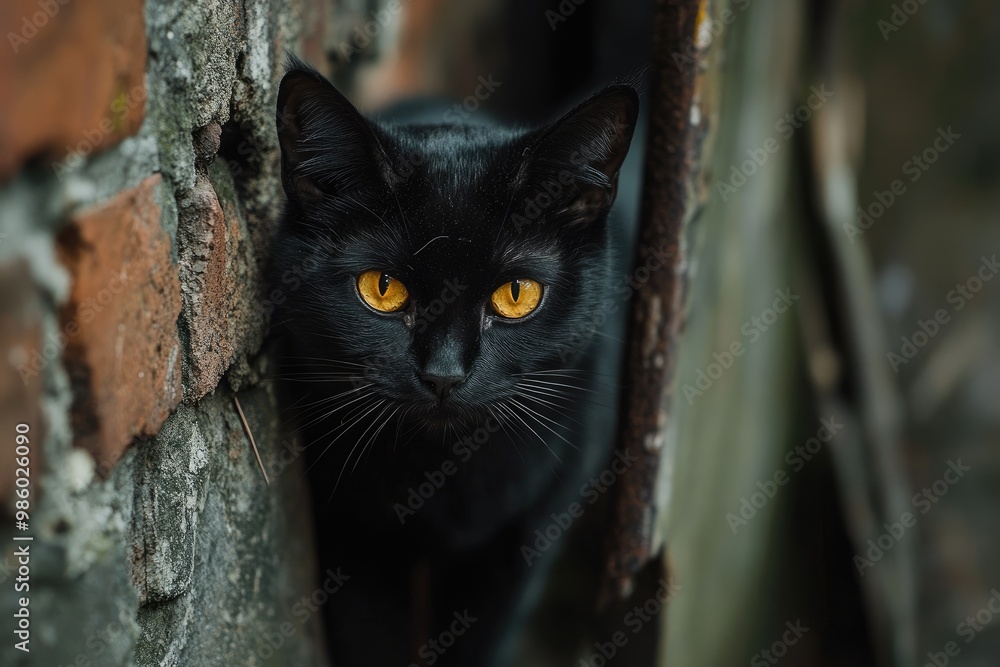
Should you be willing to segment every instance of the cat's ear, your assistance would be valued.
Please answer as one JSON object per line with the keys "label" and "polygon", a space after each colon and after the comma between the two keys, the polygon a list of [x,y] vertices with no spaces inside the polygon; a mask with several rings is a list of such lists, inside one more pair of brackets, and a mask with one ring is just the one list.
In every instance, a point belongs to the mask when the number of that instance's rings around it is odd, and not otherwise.
{"label": "cat's ear", "polygon": [[586,221],[606,212],[615,198],[620,169],[628,152],[639,114],[639,96],[631,85],[616,85],[607,88],[579,105],[543,132],[532,148],[527,163],[529,178],[537,183],[554,180],[572,186],[561,204],[560,212],[577,221]]}
{"label": "cat's ear", "polygon": [[303,200],[315,200],[327,195],[338,195],[369,187],[383,176],[387,162],[376,130],[357,110],[352,103],[318,72],[291,56],[287,71],[281,82],[277,99],[277,129],[281,152],[282,182],[288,197]]}

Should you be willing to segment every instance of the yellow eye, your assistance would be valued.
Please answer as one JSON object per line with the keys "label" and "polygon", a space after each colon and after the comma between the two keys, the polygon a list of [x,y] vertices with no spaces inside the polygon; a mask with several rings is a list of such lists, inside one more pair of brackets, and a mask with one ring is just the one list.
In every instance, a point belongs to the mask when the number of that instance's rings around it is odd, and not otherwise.
{"label": "yellow eye", "polygon": [[542,286],[538,282],[528,279],[518,279],[505,284],[494,291],[491,298],[491,303],[495,312],[505,318],[514,319],[523,318],[535,310],[540,302],[542,294]]}
{"label": "yellow eye", "polygon": [[400,281],[381,271],[375,270],[369,270],[359,275],[357,281],[358,290],[365,302],[373,308],[381,312],[389,313],[399,311],[408,301],[408,292],[406,288]]}

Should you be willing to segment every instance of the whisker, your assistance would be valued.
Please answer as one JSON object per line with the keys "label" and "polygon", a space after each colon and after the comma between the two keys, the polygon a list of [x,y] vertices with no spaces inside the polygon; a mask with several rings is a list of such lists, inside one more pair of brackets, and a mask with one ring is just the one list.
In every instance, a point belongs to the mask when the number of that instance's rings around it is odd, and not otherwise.
{"label": "whisker", "polygon": [[[359,437],[345,459],[342,467],[330,496],[327,502],[329,503],[335,494],[340,482],[353,454],[361,443],[361,440],[364,436],[378,421],[374,420]],[[387,401],[383,399],[351,424],[353,425],[357,423]],[[349,426],[337,437],[350,430]],[[327,450],[331,446],[336,439],[327,446]],[[325,455],[326,449],[325,449],[321,456]],[[383,414],[385,409],[383,407]]]}
{"label": "whisker", "polygon": [[592,397],[584,396],[573,397],[568,395],[568,391],[564,393],[559,390],[552,390],[538,387],[534,387],[518,384],[518,389],[523,392],[533,392],[537,395],[546,396],[550,398],[559,399],[567,402],[572,405],[577,403],[584,402],[596,406],[608,409],[613,409],[613,406],[600,401],[595,400]]}
{"label": "whisker", "polygon": [[[339,365],[355,367],[365,367],[365,364],[338,359],[333,359],[322,357],[296,356],[292,357],[285,357],[281,360],[282,365],[288,365],[289,361],[317,362],[330,363],[335,365]],[[304,363],[300,365],[308,365]]]}
{"label": "whisker", "polygon": [[564,426],[527,406],[520,403],[514,399],[511,399],[512,402],[528,412],[529,416],[533,416],[538,424],[542,427],[547,429],[554,435],[562,440],[575,450],[579,451],[579,448],[553,429],[540,421],[542,419],[562,428],[566,428]]}
{"label": "whisker", "polygon": [[491,417],[496,421],[508,436],[510,443],[514,448],[522,462],[526,462],[520,450],[517,446],[517,444],[514,440],[513,435],[507,428],[503,420],[495,414],[491,406],[486,406],[486,408]]}
{"label": "whisker", "polygon": [[534,379],[522,379],[521,382],[529,382],[538,385],[556,386],[571,389],[577,391],[581,391],[598,394],[603,393],[588,388],[571,385],[563,383],[552,382]]}
{"label": "whisker", "polygon": [[[519,434],[517,430],[518,424],[514,423],[514,421],[508,418],[506,422],[510,427],[510,431],[507,431],[512,437],[517,435],[522,444],[528,447],[529,445],[527,438],[523,433]],[[496,406],[501,415],[508,415],[510,412],[510,408],[506,403],[506,401],[503,401]],[[501,424],[506,430],[505,421],[501,420]]]}
{"label": "whisker", "polygon": [[571,402],[578,400],[578,397],[570,396],[568,392],[532,386],[520,383],[519,382],[516,386],[518,390],[531,392],[535,394],[549,397]]}
{"label": "whisker", "polygon": [[[309,421],[298,428],[299,431],[303,430],[330,417],[338,411],[361,400],[375,396],[375,392],[368,392],[332,409],[328,410],[324,414]],[[342,425],[351,413],[350,411],[349,413],[345,414],[341,421]]]}
{"label": "whisker", "polygon": [[411,410],[412,406],[407,406],[409,407],[404,408],[397,421],[395,432],[393,445],[392,449],[392,453],[395,453],[399,438],[403,422],[407,414]]}
{"label": "whisker", "polygon": [[544,438],[537,433],[523,418],[508,406],[508,412],[521,422],[524,426],[536,436],[549,451],[558,462],[562,463],[561,459],[549,445]]}
{"label": "whisker", "polygon": [[[557,409],[563,409],[567,407],[546,399],[540,398],[539,396],[528,393],[522,393],[525,392],[530,392],[531,390],[524,387],[520,387],[521,391],[519,391],[517,395],[527,400],[531,400],[539,403],[543,405]],[[565,401],[573,401],[568,397],[562,396],[552,397],[554,398],[558,398]]]}
{"label": "whisker", "polygon": [[521,377],[539,375],[579,374],[574,377],[585,376],[599,376],[610,377],[616,374],[604,373],[589,369],[560,368],[554,369],[547,369],[511,374],[514,377]]}
{"label": "whisker", "polygon": [[[308,447],[340,430],[340,433],[331,440],[312,464],[307,468],[306,473],[308,474],[318,461],[323,458],[332,445],[342,436],[346,433],[356,424],[368,414],[376,409],[386,401],[383,399],[374,404],[371,408],[346,426],[342,423],[306,447]],[[338,476],[338,484],[340,478]]]}
{"label": "whisker", "polygon": [[390,406],[386,406],[373,421],[373,424],[378,424],[378,428],[371,435],[355,461],[351,474],[354,474],[361,460],[369,446],[374,442],[378,435],[386,425],[392,417],[398,410],[398,406],[393,408],[393,411],[383,421],[382,416]]}
{"label": "whisker", "polygon": [[347,396],[362,390],[370,388],[373,384],[366,384],[364,386],[353,388],[332,396],[325,396],[317,400],[302,406],[304,408],[310,407],[334,401],[339,398]]}

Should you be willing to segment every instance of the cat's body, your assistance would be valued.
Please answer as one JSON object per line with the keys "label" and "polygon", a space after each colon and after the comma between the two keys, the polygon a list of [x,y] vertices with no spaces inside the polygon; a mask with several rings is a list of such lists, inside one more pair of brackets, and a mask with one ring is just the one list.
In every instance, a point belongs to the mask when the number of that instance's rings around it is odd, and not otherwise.
{"label": "cat's body", "polygon": [[[626,85],[607,89],[547,129],[521,132],[474,125],[377,126],[361,117],[339,93],[312,71],[295,64],[281,85],[278,110],[288,208],[275,244],[274,268],[279,275],[293,268],[306,278],[278,314],[286,329],[282,371],[305,444],[323,572],[339,569],[348,579],[324,607],[331,651],[337,665],[494,665],[508,658],[514,636],[553,561],[557,544],[539,552],[536,533],[581,500],[581,485],[609,459],[613,425],[614,379],[597,376],[587,342],[610,314],[611,255],[607,217],[638,112],[637,94]],[[501,292],[524,306],[530,286],[540,285],[540,299],[527,314],[509,318],[495,296]],[[362,275],[375,271],[379,294],[366,296]],[[389,311],[390,284],[407,298]]]}

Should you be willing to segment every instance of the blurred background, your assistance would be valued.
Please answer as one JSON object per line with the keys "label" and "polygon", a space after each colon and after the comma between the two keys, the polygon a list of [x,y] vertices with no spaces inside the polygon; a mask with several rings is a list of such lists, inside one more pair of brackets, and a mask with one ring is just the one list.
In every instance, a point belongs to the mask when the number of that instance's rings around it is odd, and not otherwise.
{"label": "blurred background", "polygon": [[[998,353],[1000,307],[998,283],[990,281],[966,301],[958,287],[965,284],[971,294],[984,257],[991,260],[1000,242],[997,131],[989,110],[998,108],[996,74],[998,7],[972,3],[929,3],[897,32],[869,36],[852,55],[865,90],[865,146],[858,184],[858,203],[872,202],[873,193],[898,178],[907,181],[907,192],[863,237],[871,258],[889,351],[901,350],[903,336],[912,340],[921,320],[943,307],[952,319],[895,377],[907,416],[903,442],[905,472],[915,493],[941,477],[947,462],[960,460],[972,470],[921,519],[917,546],[918,636],[921,661],[955,640],[963,651],[950,664],[987,665],[1000,654],[1000,635],[995,623],[972,635],[956,627],[977,615],[995,593],[1000,569],[997,523],[1000,426],[1000,364]],[[949,128],[963,136],[913,183],[901,170],[914,154],[922,154],[940,128]],[[870,7],[868,17],[881,16]]]}
{"label": "blurred background", "polygon": [[[1000,161],[1000,6],[987,0],[864,2],[860,0],[722,0],[703,3],[590,0],[246,0],[242,2],[15,0],[0,7],[0,362],[0,504],[0,609],[8,620],[15,609],[15,426],[31,426],[32,654],[0,646],[4,665],[244,665],[326,664],[314,613],[294,614],[295,603],[316,590],[296,442],[283,431],[268,376],[267,317],[280,298],[261,279],[280,197],[272,110],[286,50],[302,55],[375,117],[400,113],[415,99],[447,101],[442,121],[490,119],[529,126],[550,119],[604,85],[625,77],[644,76],[644,124],[668,67],[696,67],[697,85],[689,120],[691,169],[684,179],[686,310],[656,483],[650,490],[656,556],[641,572],[630,598],[594,611],[611,511],[602,505],[570,536],[518,665],[996,665],[1000,649],[1000,316]],[[638,225],[648,124],[637,134],[619,197],[624,266]],[[696,30],[685,42],[653,44],[657,11],[696,6]],[[666,581],[674,585],[668,608],[632,616]]]}

